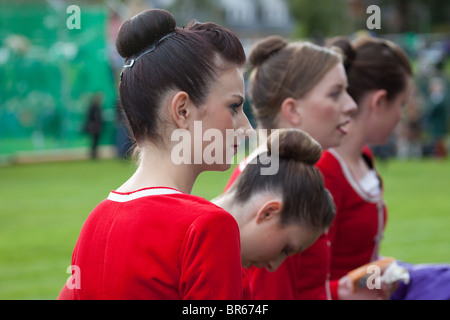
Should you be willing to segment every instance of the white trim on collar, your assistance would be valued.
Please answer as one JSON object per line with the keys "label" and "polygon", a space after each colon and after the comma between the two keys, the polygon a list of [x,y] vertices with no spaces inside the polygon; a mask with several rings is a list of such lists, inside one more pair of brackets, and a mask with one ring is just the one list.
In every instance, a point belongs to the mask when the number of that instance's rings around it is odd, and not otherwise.
{"label": "white trim on collar", "polygon": [[331,148],[327,150],[337,159],[338,163],[339,162],[345,177],[354,190],[360,197],[369,202],[376,203],[382,200],[382,190],[377,194],[371,194],[366,192],[359,183],[354,177],[350,169],[346,163],[343,159],[334,149]]}
{"label": "white trim on collar", "polygon": [[156,195],[182,194],[182,192],[174,189],[166,188],[151,188],[147,189],[142,189],[134,192],[128,193],[120,193],[112,191],[108,196],[107,199],[112,201],[119,202],[126,202],[130,201],[144,197]]}

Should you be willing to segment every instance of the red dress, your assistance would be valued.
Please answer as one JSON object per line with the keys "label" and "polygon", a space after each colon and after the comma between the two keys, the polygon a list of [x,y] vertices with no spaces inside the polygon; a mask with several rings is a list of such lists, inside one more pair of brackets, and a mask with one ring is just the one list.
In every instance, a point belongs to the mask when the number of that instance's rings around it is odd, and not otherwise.
{"label": "red dress", "polygon": [[111,192],[107,199],[100,203],[89,216],[84,224],[73,252],[72,264],[80,268],[80,288],[69,289],[66,283],[61,292],[58,299],[159,299],[164,300],[191,299],[243,299],[239,228],[235,220],[230,214],[203,198],[186,194],[172,188],[147,188],[129,193]]}
{"label": "red dress", "polygon": [[[387,212],[382,193],[381,179],[378,175],[378,180],[380,184],[379,193],[368,193],[353,176],[349,168],[336,151],[331,149],[324,152],[318,164],[324,176],[326,186],[332,194],[337,210],[336,216],[329,230],[329,236],[331,243],[331,280],[337,280],[353,269],[379,258],[379,246],[386,224]],[[375,170],[373,163],[373,155],[367,146],[363,151],[362,156],[370,168]]]}

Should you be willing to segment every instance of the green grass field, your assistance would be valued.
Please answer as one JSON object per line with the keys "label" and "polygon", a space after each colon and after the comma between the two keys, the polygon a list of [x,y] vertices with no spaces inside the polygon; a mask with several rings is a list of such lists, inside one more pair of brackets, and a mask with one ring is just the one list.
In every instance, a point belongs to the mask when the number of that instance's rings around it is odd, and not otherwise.
{"label": "green grass field", "polygon": [[[69,275],[65,272],[70,264],[72,250],[83,222],[94,206],[106,197],[110,190],[117,188],[134,172],[135,166],[132,162],[109,159],[109,160],[65,162],[7,166],[0,168],[0,299],[55,299]],[[391,255],[402,260],[416,263],[425,262],[443,262],[450,263],[450,200],[450,161],[425,160],[421,161],[405,161],[391,160],[387,163],[378,165],[380,172],[384,178],[387,204],[389,208],[389,219],[385,237],[381,250],[384,255]],[[223,173],[211,172],[203,173],[199,178],[192,193],[211,199],[222,191],[232,170]]]}

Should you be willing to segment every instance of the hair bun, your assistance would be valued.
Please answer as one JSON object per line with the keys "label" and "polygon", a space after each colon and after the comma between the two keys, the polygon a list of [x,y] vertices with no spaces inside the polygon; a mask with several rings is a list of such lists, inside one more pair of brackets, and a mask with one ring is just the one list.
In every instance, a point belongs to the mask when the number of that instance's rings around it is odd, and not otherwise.
{"label": "hair bun", "polygon": [[249,58],[249,62],[252,67],[256,67],[260,65],[272,55],[280,50],[285,47],[288,43],[284,38],[280,36],[275,35],[273,36],[269,36],[260,41],[255,44],[250,54]]}
{"label": "hair bun", "polygon": [[330,47],[336,47],[340,49],[344,56],[344,66],[347,71],[351,66],[353,62],[356,57],[356,51],[354,50],[352,45],[349,39],[345,37],[339,36],[329,40],[327,46]]}
{"label": "hair bun", "polygon": [[320,159],[322,152],[322,148],[318,142],[307,133],[299,129],[274,129],[268,138],[267,143],[268,152],[272,154],[277,151],[272,148],[278,143],[278,153],[280,158],[291,159],[295,161],[302,162],[313,166]]}
{"label": "hair bun", "polygon": [[116,41],[116,47],[118,52],[123,58],[127,58],[133,55],[137,54],[160,38],[166,34],[174,31],[176,27],[176,21],[173,15],[168,11],[161,9],[151,9],[142,12],[124,21],[120,27]]}

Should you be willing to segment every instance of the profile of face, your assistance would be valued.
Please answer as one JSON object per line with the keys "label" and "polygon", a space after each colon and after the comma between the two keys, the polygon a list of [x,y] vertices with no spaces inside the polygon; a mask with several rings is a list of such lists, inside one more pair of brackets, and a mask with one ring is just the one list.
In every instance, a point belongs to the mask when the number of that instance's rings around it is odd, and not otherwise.
{"label": "profile of face", "polygon": [[326,73],[324,77],[302,98],[298,99],[298,111],[300,112],[301,120],[298,128],[307,132],[320,143],[323,149],[333,147],[337,147],[347,133],[346,127],[351,120],[351,115],[357,110],[357,105],[347,92],[348,85],[346,72],[342,63],[338,63]]}
{"label": "profile of face", "polygon": [[241,234],[241,256],[243,266],[247,268],[254,266],[258,268],[264,268],[270,272],[274,272],[284,261],[288,256],[302,252],[315,242],[322,232],[301,225],[297,223],[292,223],[285,225],[280,224],[281,201],[277,200],[272,200],[261,204],[253,220],[244,227],[240,228]]}
{"label": "profile of face", "polygon": [[402,118],[403,110],[411,95],[413,87],[412,79],[409,76],[407,83],[406,88],[394,97],[393,99],[389,100],[384,96],[380,100],[378,108],[374,109],[372,107],[372,114],[370,117],[374,124],[371,128],[371,140],[368,142],[374,145],[383,145],[387,144],[390,136]]}
{"label": "profile of face", "polygon": [[[180,138],[183,151],[179,153],[180,146],[176,145],[172,150],[172,160],[176,163],[183,162],[178,159],[179,154],[188,153],[186,161],[199,167],[199,171],[224,171],[230,168],[234,156],[242,139],[246,138],[254,132],[248,119],[243,110],[244,96],[245,98],[243,71],[237,67],[231,67],[219,73],[218,77],[211,87],[204,103],[196,106],[186,93],[183,99],[175,105],[183,106],[175,112],[182,114],[183,121],[177,120],[179,128],[188,130],[181,132],[182,139]],[[174,135],[172,130],[172,141],[176,141]]]}
{"label": "profile of face", "polygon": [[254,132],[249,121],[243,110],[243,106],[245,95],[243,71],[239,68],[235,67],[222,72],[212,87],[205,103],[197,108],[194,119],[201,124],[201,133],[194,131],[194,145],[199,143],[201,138],[202,159],[202,163],[207,165],[207,170],[214,170],[223,171],[229,169],[242,139],[246,138]]}

